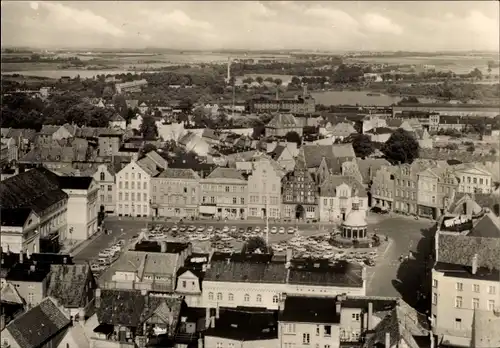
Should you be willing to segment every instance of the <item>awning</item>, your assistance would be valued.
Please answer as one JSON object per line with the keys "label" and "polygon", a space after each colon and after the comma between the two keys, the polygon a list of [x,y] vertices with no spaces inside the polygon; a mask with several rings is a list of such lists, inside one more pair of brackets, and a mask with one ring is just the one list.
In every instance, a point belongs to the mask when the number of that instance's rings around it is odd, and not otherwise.
{"label": "awning", "polygon": [[201,205],[199,208],[199,213],[203,214],[207,214],[214,215],[216,214],[217,208],[214,206],[205,206]]}

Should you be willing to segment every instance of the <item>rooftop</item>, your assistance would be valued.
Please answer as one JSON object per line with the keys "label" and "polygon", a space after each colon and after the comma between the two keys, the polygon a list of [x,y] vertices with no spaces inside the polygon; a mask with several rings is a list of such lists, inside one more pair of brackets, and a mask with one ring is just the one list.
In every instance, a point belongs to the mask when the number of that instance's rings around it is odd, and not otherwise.
{"label": "rooftop", "polygon": [[51,265],[51,271],[47,290],[48,296],[51,296],[58,301],[59,304],[66,308],[75,308],[84,307],[85,305],[84,301],[87,295],[84,292],[91,276],[90,266],[87,264],[65,265]]}
{"label": "rooftop", "polygon": [[297,127],[297,122],[295,118],[292,114],[277,114],[265,127],[280,128],[293,127]]}
{"label": "rooftop", "polygon": [[196,180],[200,179],[199,175],[196,172],[189,168],[185,169],[181,168],[167,168],[161,173],[156,177],[161,178],[182,179],[187,179]]}
{"label": "rooftop", "polygon": [[339,261],[334,264],[329,263],[327,260],[292,260],[289,270],[288,283],[291,284],[300,284],[318,286],[363,287],[363,266],[342,261]]}
{"label": "rooftop", "polygon": [[277,317],[274,312],[265,310],[248,309],[240,307],[241,308],[221,308],[219,318],[215,320],[215,327],[208,328],[205,332],[205,336],[219,337],[239,341],[254,341],[276,339],[278,338]]}
{"label": "rooftop", "polygon": [[240,180],[244,181],[245,180],[242,175],[238,170],[231,168],[227,168],[217,167],[208,175],[206,179],[225,179]]}
{"label": "rooftop", "polygon": [[284,309],[280,314],[279,320],[286,322],[312,323],[319,324],[336,324],[340,323],[340,313],[336,312],[336,298],[318,297],[292,296],[287,296],[284,305]]}
{"label": "rooftop", "polygon": [[6,326],[6,330],[11,334],[21,348],[35,348],[40,347],[47,343],[52,338],[70,325],[71,321],[58,307],[53,299],[49,297],[45,299],[37,306],[17,317]]}

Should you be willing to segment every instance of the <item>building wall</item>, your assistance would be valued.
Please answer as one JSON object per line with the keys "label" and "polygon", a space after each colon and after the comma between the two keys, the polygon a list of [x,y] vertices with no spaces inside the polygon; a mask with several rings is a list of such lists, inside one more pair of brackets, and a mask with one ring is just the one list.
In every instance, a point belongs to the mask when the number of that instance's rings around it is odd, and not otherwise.
{"label": "building wall", "polygon": [[428,170],[418,174],[418,188],[417,196],[418,204],[427,207],[437,208],[438,204],[438,177],[431,172],[430,174]]}
{"label": "building wall", "polygon": [[[486,310],[492,310],[491,306],[498,306],[500,301],[500,286],[498,282],[492,281],[464,278],[447,277],[443,273],[433,270],[432,273],[432,302],[431,311],[434,322],[433,332],[439,336],[446,335],[449,340],[451,345],[458,344],[469,341],[472,335],[472,323],[473,317],[474,301],[478,301],[479,309]],[[457,308],[457,297],[461,297],[461,308]],[[489,287],[494,287],[494,294],[489,293]],[[475,290],[474,285],[480,286]],[[457,322],[458,318],[462,322]]]}
{"label": "building wall", "polygon": [[202,307],[202,293],[199,279],[195,275],[190,272],[186,272],[178,277],[177,281],[177,285],[175,291],[179,294],[185,296],[185,300],[188,307]]}
{"label": "building wall", "polygon": [[[352,205],[355,197],[350,196],[346,198],[323,196],[319,196],[319,216],[321,222],[338,222],[343,220],[343,212],[346,218],[352,210]],[[358,197],[359,203],[359,210],[364,211],[365,215],[368,209],[368,197]]]}
{"label": "building wall", "polygon": [[281,198],[281,177],[268,160],[261,160],[255,163],[255,168],[253,172],[248,178],[248,217],[259,218],[265,217],[264,211],[271,218],[280,218]]}
{"label": "building wall", "polygon": [[391,210],[393,209],[394,191],[394,180],[392,177],[392,172],[389,168],[384,166],[377,171],[373,179],[371,189],[372,199],[371,206],[379,206],[386,209]]}
{"label": "building wall", "polygon": [[134,161],[132,161],[119,172],[116,175],[116,189],[117,193],[116,200],[116,213],[121,216],[150,216],[150,187],[151,177]]}
{"label": "building wall", "polygon": [[392,134],[393,133],[376,134],[368,133],[372,142],[378,142],[383,143],[387,142],[390,137]]}
{"label": "building wall", "polygon": [[46,297],[47,287],[47,282],[48,276],[41,282],[19,281],[8,281],[15,286],[19,294],[26,302],[30,306],[35,306],[42,302],[42,300]]}
{"label": "building wall", "polygon": [[110,136],[108,137],[104,136],[100,136],[98,139],[99,155],[102,156],[106,156],[117,155],[119,152],[119,150],[121,142],[121,137],[117,136]]}
{"label": "building wall", "polygon": [[35,252],[39,252],[40,248],[40,235],[37,230],[32,229],[25,231],[23,227],[2,226],[0,233],[1,246],[4,251],[8,249],[12,252],[17,253],[24,251]]}
{"label": "building wall", "polygon": [[261,340],[251,341],[241,341],[235,340],[219,337],[209,336],[205,336],[204,341],[204,348],[228,348],[232,347],[237,348],[276,348],[281,346],[278,339]]}
{"label": "building wall", "polygon": [[97,217],[99,209],[98,202],[98,197],[99,187],[94,181],[89,188],[89,190],[64,190],[69,196],[67,207],[67,231],[66,238],[72,240],[85,240],[91,237],[95,233],[97,232]]}
{"label": "building wall", "polygon": [[1,338],[2,346],[6,343],[6,347],[13,348],[21,348],[21,347],[11,334],[5,327],[1,332],[0,334]]}
{"label": "building wall", "polygon": [[324,285],[320,285],[288,284],[285,292],[289,295],[312,295],[330,297],[335,297],[342,294],[346,294],[352,296],[366,296],[366,283],[367,282],[363,281],[363,286],[359,287],[328,286]]}
{"label": "building wall", "polygon": [[[308,347],[326,347],[327,344],[332,348],[336,348],[340,346],[339,325],[337,324],[309,323],[290,322],[279,322],[278,335],[282,348],[301,347],[307,346]],[[330,327],[330,333],[328,336],[325,332],[325,326]]]}
{"label": "building wall", "polygon": [[200,185],[198,180],[188,179],[159,177],[159,178],[151,178],[151,188],[152,186],[151,201],[152,205],[159,208],[153,208],[153,215],[157,216],[178,217],[185,218],[198,216],[198,207],[200,200]]}
{"label": "building wall", "polygon": [[[272,310],[277,310],[279,306],[279,295],[287,290],[286,284],[264,283],[223,282],[203,281],[202,306],[207,308],[226,307],[234,307],[241,306],[266,308]],[[261,301],[258,301],[258,295],[261,295]],[[249,295],[246,300],[245,294]],[[230,294],[232,294],[232,301],[230,295]]]}
{"label": "building wall", "polygon": [[266,125],[265,132],[266,137],[275,136],[284,137],[287,133],[291,132],[295,132],[299,134],[299,136],[302,136],[303,132],[303,128],[299,126],[285,127],[267,127]]}
{"label": "building wall", "polygon": [[97,170],[93,177],[96,182],[99,186],[98,205],[98,209],[100,210],[102,205],[104,207],[104,211],[108,213],[114,213],[116,206],[116,189],[115,180],[114,176],[110,173],[106,165],[100,165]]}
{"label": "building wall", "polygon": [[458,192],[472,193],[474,192],[491,193],[492,183],[492,179],[491,174],[487,173],[484,171],[471,168],[472,169],[461,170],[457,170],[455,173],[458,178],[459,178],[460,182],[458,186]]}
{"label": "building wall", "polygon": [[66,139],[74,136],[63,126],[61,126],[57,131],[52,134],[52,140],[57,140]]}
{"label": "building wall", "polygon": [[418,174],[412,165],[405,164],[397,167],[395,171],[394,205],[393,210],[412,214],[416,214],[418,209],[417,191],[418,183]]}
{"label": "building wall", "polygon": [[201,204],[215,206],[215,216],[217,217],[231,219],[239,219],[246,218],[247,214],[247,199],[248,195],[247,190],[248,186],[245,180],[222,178],[209,178],[201,181]]}

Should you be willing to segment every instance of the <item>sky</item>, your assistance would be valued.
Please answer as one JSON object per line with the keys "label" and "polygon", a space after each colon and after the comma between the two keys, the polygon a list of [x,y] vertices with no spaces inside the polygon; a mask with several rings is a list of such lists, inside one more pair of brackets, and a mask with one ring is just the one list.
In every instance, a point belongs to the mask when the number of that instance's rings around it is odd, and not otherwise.
{"label": "sky", "polygon": [[2,46],[23,46],[45,48],[142,48],[148,47],[209,50],[224,49],[273,50],[368,51],[421,51],[486,50],[499,51],[500,40],[499,1],[485,1],[310,1],[306,2],[294,1],[153,1],[1,1],[1,34]]}

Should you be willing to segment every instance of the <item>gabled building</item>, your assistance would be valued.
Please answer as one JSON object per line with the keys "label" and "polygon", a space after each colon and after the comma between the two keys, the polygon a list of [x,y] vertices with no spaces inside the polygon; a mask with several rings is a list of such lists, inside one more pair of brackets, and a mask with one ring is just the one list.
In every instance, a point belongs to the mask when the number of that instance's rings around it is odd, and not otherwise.
{"label": "gabled building", "polygon": [[11,321],[1,332],[2,347],[31,348],[53,347],[57,345],[59,341],[71,324],[71,320],[64,310],[58,306],[55,300],[49,297],[35,307]]}
{"label": "gabled building", "polygon": [[[283,168],[285,172],[289,172],[293,170],[295,166],[295,161],[293,153],[297,152],[297,147],[295,143],[287,143],[283,144],[277,144],[270,152],[268,147],[267,154],[274,160]],[[293,148],[293,152],[292,151]]]}
{"label": "gabled building", "polygon": [[114,289],[97,289],[95,303],[99,325],[94,329],[93,346],[105,345],[109,347],[145,347],[147,343],[163,335],[170,339],[175,337],[181,318],[182,298],[176,295],[158,294],[152,292]]}
{"label": "gabled building", "polygon": [[217,167],[205,178],[201,182],[201,203],[199,209],[200,215],[213,216],[222,219],[236,220],[247,218],[247,199],[248,195],[247,191],[248,187],[248,183],[240,172],[232,168],[227,168]]}
{"label": "gabled building", "polygon": [[318,218],[318,192],[316,183],[306,168],[304,160],[299,157],[296,162],[295,168],[293,172],[287,174],[283,177],[281,185],[282,189],[282,217],[287,219],[310,220],[314,220]]}
{"label": "gabled building", "polygon": [[280,137],[284,137],[287,133],[291,132],[295,132],[302,137],[303,129],[298,123],[295,118],[292,114],[283,114],[279,113],[265,126],[265,133],[266,137],[276,136]]}
{"label": "gabled building", "polygon": [[109,127],[112,128],[116,128],[124,130],[126,129],[126,121],[122,116],[118,114],[115,114],[110,118],[109,123]]}
{"label": "gabled building", "polygon": [[8,249],[12,252],[28,251],[35,252],[40,252],[40,239],[59,240],[59,236],[64,236],[66,231],[68,194],[60,188],[57,175],[44,168],[37,168],[6,179],[0,183],[1,225],[1,245],[4,250]]}
{"label": "gabled building", "polygon": [[202,283],[209,258],[209,254],[202,254],[192,253],[186,260],[184,266],[177,271],[177,283],[175,289],[175,293],[184,296],[185,303],[191,308],[197,308],[202,307]]}
{"label": "gabled building", "polygon": [[313,174],[316,181],[319,185],[329,174],[342,175],[342,164],[347,161],[351,161],[356,160],[356,156],[352,146],[352,144],[334,144],[332,145],[306,145],[301,147],[299,156],[303,157],[309,171]]}
{"label": "gabled building", "polygon": [[330,175],[323,182],[319,188],[319,196],[318,200],[319,210],[319,220],[322,222],[333,222],[344,221],[352,209],[354,203],[358,203],[359,210],[366,214],[369,208],[368,205],[368,197],[362,184],[357,180],[350,176]]}
{"label": "gabled building", "polygon": [[93,178],[97,185],[99,185],[99,191],[98,200],[99,212],[104,212],[110,214],[114,214],[116,207],[116,194],[115,171],[115,167],[111,164],[99,164],[94,174],[93,173]]}
{"label": "gabled building", "polygon": [[418,199],[417,195],[418,191],[418,174],[435,163],[431,161],[417,159],[411,164],[403,164],[396,167],[394,173],[394,202],[393,211],[417,215],[418,211]]}
{"label": "gabled building", "polygon": [[492,181],[492,174],[481,166],[476,164],[462,164],[455,167],[455,175],[459,178],[458,192],[471,193],[475,192],[480,193],[491,193],[493,184]]}
{"label": "gabled building", "polygon": [[394,178],[395,180],[394,172],[396,168],[389,165],[384,165],[378,170],[377,170],[372,183],[370,191],[371,195],[371,203],[372,207],[377,207],[384,210],[389,211],[394,210],[394,191],[395,187]]}
{"label": "gabled building", "polygon": [[435,240],[435,260],[432,272],[432,304],[431,308],[433,333],[438,336],[439,341],[449,344],[469,347],[473,336],[472,331],[474,314],[474,310],[486,310],[492,312],[499,308],[500,277],[500,219],[492,213],[483,210],[478,213],[469,215],[456,215],[446,214],[439,220]]}
{"label": "gabled building", "polygon": [[281,180],[284,174],[278,164],[272,160],[265,157],[262,157],[252,162],[253,171],[248,178],[248,217],[251,218],[253,217],[262,218],[268,217],[276,219],[280,218],[281,212]]}
{"label": "gabled building", "polygon": [[156,217],[169,217],[192,218],[198,217],[198,208],[200,201],[201,190],[200,189],[200,178],[198,174],[191,169],[167,168],[157,176],[151,179],[151,185],[152,189],[151,196],[151,203],[152,215]]}
{"label": "gabled building", "polygon": [[97,284],[92,272],[88,263],[71,265],[67,264],[57,265],[51,265],[50,270],[50,275],[48,281],[48,286],[47,295],[55,299],[59,306],[63,307],[68,314],[73,318],[84,320],[92,314],[94,309],[94,301]]}

